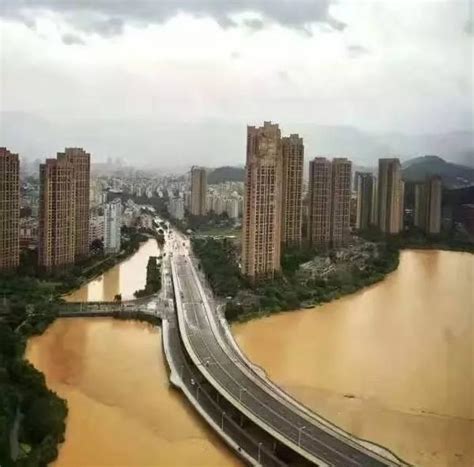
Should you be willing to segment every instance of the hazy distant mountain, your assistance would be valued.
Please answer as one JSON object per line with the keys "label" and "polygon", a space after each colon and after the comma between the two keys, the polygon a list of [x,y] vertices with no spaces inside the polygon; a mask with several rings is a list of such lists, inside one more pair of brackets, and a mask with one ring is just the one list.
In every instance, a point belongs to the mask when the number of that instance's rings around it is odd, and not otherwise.
{"label": "hazy distant mountain", "polygon": [[[0,144],[28,159],[51,157],[66,146],[82,146],[91,152],[96,162],[104,162],[109,158],[122,158],[125,164],[152,168],[189,167],[194,164],[213,167],[244,165],[245,161],[246,131],[246,122],[231,122],[214,120],[195,122],[156,121],[150,118],[131,119],[71,119],[66,115],[49,119],[18,112],[1,112],[0,117]],[[440,135],[373,134],[348,126],[325,126],[305,123],[279,122],[283,134],[298,133],[304,137],[306,161],[318,155],[349,157],[358,166],[375,166],[379,157],[396,156],[403,160],[427,154],[437,154],[451,162],[474,166],[474,150],[473,133],[468,131],[453,132]],[[261,122],[247,122],[251,124],[258,124]]]}
{"label": "hazy distant mountain", "polygon": [[425,156],[412,159],[404,163],[402,172],[404,181],[410,182],[423,181],[427,176],[436,175],[441,176],[445,187],[450,188],[468,186],[474,184],[474,168],[448,162],[437,156]]}
{"label": "hazy distant mountain", "polygon": [[241,167],[234,167],[226,166],[214,169],[209,173],[207,178],[208,184],[215,184],[222,183],[228,181],[237,181],[241,182],[244,181],[245,169]]}

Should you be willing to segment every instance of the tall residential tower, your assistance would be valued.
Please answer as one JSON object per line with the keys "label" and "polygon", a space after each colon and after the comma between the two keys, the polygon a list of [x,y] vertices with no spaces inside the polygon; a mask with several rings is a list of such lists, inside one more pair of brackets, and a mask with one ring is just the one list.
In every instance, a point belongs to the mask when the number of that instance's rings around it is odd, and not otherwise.
{"label": "tall residential tower", "polygon": [[74,165],[64,158],[56,159],[47,159],[45,163],[40,165],[40,202],[39,225],[39,253],[38,260],[39,266],[46,270],[49,270],[73,264],[75,259],[76,203],[76,182]]}
{"label": "tall residential tower", "polygon": [[57,158],[60,161],[66,161],[74,167],[75,189],[74,197],[75,201],[75,260],[80,259],[88,256],[89,250],[89,226],[90,192],[90,154],[86,152],[81,148],[66,148],[63,153],[58,153]]}
{"label": "tall residential tower", "polygon": [[19,264],[19,208],[20,194],[19,171],[19,159],[18,154],[13,154],[4,147],[0,147],[0,271],[10,270],[16,268]]}
{"label": "tall residential tower", "polygon": [[438,176],[431,176],[423,183],[417,183],[415,186],[415,198],[414,221],[414,225],[429,234],[439,234],[441,229],[441,212],[442,190],[442,179]]}
{"label": "tall residential tower", "polygon": [[253,281],[263,278],[273,277],[275,273],[280,270],[280,265],[282,198],[282,152],[281,133],[278,125],[265,121],[263,127],[248,126],[247,131],[247,149],[245,175],[245,185],[242,238],[242,273]]}
{"label": "tall residential tower", "polygon": [[302,235],[302,194],[303,174],[304,150],[303,139],[297,134],[293,134],[288,137],[282,137],[282,162],[283,166],[282,179],[282,234],[281,241],[284,246],[300,246]]}
{"label": "tall residential tower", "polygon": [[207,213],[207,175],[205,169],[203,168],[193,166],[191,170],[191,191],[190,210],[191,214],[198,216],[205,216]]}
{"label": "tall residential tower", "polygon": [[334,158],[332,162],[331,177],[331,217],[330,228],[331,246],[337,248],[347,244],[350,236],[350,211],[352,162],[345,158]]}
{"label": "tall residential tower", "polygon": [[378,180],[378,193],[377,200],[378,204],[377,215],[378,226],[381,232],[389,234],[397,234],[403,229],[404,186],[401,176],[401,168],[399,158],[386,158],[384,159],[379,159]]}
{"label": "tall residential tower", "polygon": [[357,230],[365,230],[374,223],[376,206],[375,205],[375,191],[376,189],[375,178],[372,173],[364,172],[356,172],[355,177],[355,185],[357,197],[356,222],[355,226]]}
{"label": "tall residential tower", "polygon": [[310,162],[309,187],[309,204],[308,239],[310,246],[319,248],[338,247],[345,245],[349,241],[350,227],[351,170],[352,165],[350,161],[344,158],[335,158],[332,162],[323,157],[317,157]]}
{"label": "tall residential tower", "polygon": [[105,205],[104,212],[104,252],[107,254],[114,254],[119,252],[121,247],[121,218],[122,206],[120,198],[116,198]]}

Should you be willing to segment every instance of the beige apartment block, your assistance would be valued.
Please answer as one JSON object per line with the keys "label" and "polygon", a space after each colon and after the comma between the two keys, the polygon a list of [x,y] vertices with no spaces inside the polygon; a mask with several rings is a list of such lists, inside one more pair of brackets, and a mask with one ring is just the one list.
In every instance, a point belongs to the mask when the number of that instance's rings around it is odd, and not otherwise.
{"label": "beige apartment block", "polygon": [[282,150],[281,133],[278,125],[265,121],[263,127],[248,126],[247,131],[247,146],[242,241],[242,273],[254,281],[264,278],[272,278],[280,269],[280,264],[282,200]]}
{"label": "beige apartment block", "polygon": [[40,203],[39,226],[39,266],[46,270],[50,270],[73,264],[75,259],[76,245],[75,237],[76,225],[76,178],[74,165],[65,158],[47,159],[45,163],[40,165]]}
{"label": "beige apartment block", "polygon": [[15,269],[19,264],[19,207],[20,193],[19,170],[19,159],[18,154],[13,154],[4,147],[0,147],[0,271],[3,271]]}
{"label": "beige apartment block", "polygon": [[66,161],[74,166],[75,187],[75,260],[87,257],[89,253],[89,232],[90,210],[90,154],[86,152],[81,148],[66,148],[64,152],[57,155],[57,159]]}
{"label": "beige apartment block", "polygon": [[330,224],[331,228],[331,246],[337,248],[345,245],[349,242],[350,236],[350,208],[351,194],[352,162],[345,158],[334,158],[332,162],[331,175],[332,179],[331,184],[331,220]]}
{"label": "beige apartment block", "polygon": [[441,230],[441,215],[442,193],[442,179],[438,176],[432,176],[427,178],[424,183],[417,183],[415,186],[415,198],[414,221],[414,225],[425,231],[427,234],[439,234]]}
{"label": "beige apartment block", "polygon": [[376,186],[375,182],[375,178],[373,174],[368,172],[356,172],[355,177],[356,201],[357,201],[356,216],[356,221],[355,228],[358,230],[365,230],[369,228],[369,226],[373,224],[374,203],[375,199],[374,195]]}
{"label": "beige apartment block", "polygon": [[207,176],[206,171],[204,168],[193,166],[191,170],[191,191],[190,210],[191,214],[198,216],[205,216],[207,213]]}
{"label": "beige apartment block", "polygon": [[309,206],[308,229],[308,242],[311,247],[322,248],[326,248],[330,246],[331,236],[331,195],[332,191],[331,184],[332,180],[331,173],[332,165],[330,161],[323,157],[317,157],[310,161],[309,170]]}
{"label": "beige apartment block", "polygon": [[397,234],[402,230],[403,226],[404,192],[404,187],[401,178],[401,166],[398,158],[385,158],[379,159],[378,182],[378,194],[377,199],[378,203],[377,214],[377,218],[378,226],[381,232],[389,234]]}
{"label": "beige apartment block", "polygon": [[281,239],[284,246],[300,246],[302,239],[302,194],[303,178],[304,148],[303,139],[297,134],[293,134],[288,137],[282,137],[282,162],[283,166],[282,185],[282,235]]}

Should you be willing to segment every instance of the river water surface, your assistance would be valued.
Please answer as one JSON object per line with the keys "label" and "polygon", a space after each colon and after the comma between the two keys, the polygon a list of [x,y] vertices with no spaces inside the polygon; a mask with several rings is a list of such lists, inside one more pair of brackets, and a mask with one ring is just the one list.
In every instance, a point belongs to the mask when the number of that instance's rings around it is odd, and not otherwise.
{"label": "river water surface", "polygon": [[[41,336],[30,339],[27,348],[27,358],[45,374],[48,386],[68,401],[69,410],[65,442],[60,448],[55,467],[82,466],[86,467],[115,466],[139,467],[144,466],[205,466],[240,465],[237,459],[189,405],[183,396],[169,385],[167,368],[162,350],[160,328],[139,322],[96,318],[84,319],[59,319]],[[68,296],[70,301],[84,301],[113,300],[116,293],[121,293],[123,299],[133,298],[133,292],[145,286],[147,257],[159,255],[160,251],[155,240],[149,240],[141,246],[136,254]]]}
{"label": "river water surface", "polygon": [[70,301],[82,302],[89,301],[113,301],[116,294],[121,294],[123,300],[134,299],[134,292],[144,287],[146,280],[146,268],[149,256],[160,256],[160,249],[155,239],[150,239],[141,245],[138,251],[128,259],[114,266],[103,274],[67,296],[66,299]]}
{"label": "river water surface", "polygon": [[317,308],[278,315],[234,327],[234,335],[250,359],[265,369],[272,379],[306,405],[347,430],[361,437],[381,443],[412,463],[427,466],[474,466],[474,254],[438,251],[407,251],[402,253],[399,268],[382,282],[360,292]]}
{"label": "river water surface", "polygon": [[[265,368],[271,378],[308,406],[356,435],[384,444],[412,463],[427,466],[472,466],[474,462],[473,444],[474,434],[474,351],[473,280],[474,256],[460,253],[429,251],[402,253],[400,267],[384,281],[361,292],[315,309],[282,314],[236,326],[233,330],[241,347],[253,361]],[[67,422],[66,441],[61,448],[57,466],[146,466],[237,465],[235,457],[188,406],[184,398],[170,388],[160,342],[160,330],[147,324],[100,319],[64,319],[56,321],[42,336],[30,339],[27,356],[46,376],[49,386],[68,401],[70,412]],[[121,292],[125,298],[144,285],[146,263],[150,254],[157,254],[148,242],[133,258],[118,267],[119,275],[82,289],[70,298],[109,299]]]}

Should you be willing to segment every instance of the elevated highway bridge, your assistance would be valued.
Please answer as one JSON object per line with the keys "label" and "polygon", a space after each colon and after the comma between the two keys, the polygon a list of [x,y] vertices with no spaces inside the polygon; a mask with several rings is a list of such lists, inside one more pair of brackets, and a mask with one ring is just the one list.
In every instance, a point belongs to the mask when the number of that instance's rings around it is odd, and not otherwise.
{"label": "elevated highway bridge", "polygon": [[290,398],[286,397],[250,366],[225,338],[225,334],[219,330],[220,323],[216,310],[211,308],[195,268],[188,254],[180,248],[171,256],[171,270],[178,326],[183,346],[190,359],[206,381],[230,404],[244,416],[269,435],[272,441],[284,446],[294,454],[294,459],[300,459],[312,464],[326,466],[385,466],[408,465],[384,448],[356,438],[327,422],[323,423],[307,409],[304,410]]}

